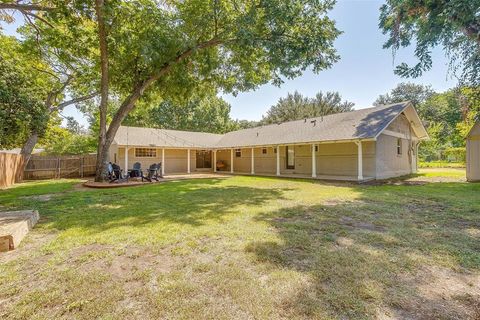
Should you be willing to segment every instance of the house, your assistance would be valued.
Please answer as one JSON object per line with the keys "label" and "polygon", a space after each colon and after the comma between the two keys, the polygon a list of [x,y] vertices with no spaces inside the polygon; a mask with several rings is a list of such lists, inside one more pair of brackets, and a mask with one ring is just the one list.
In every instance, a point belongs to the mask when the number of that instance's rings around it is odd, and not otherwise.
{"label": "house", "polygon": [[480,122],[477,122],[473,127],[467,136],[466,149],[467,154],[466,155],[466,173],[468,181],[480,181]]}
{"label": "house", "polygon": [[162,162],[162,174],[201,172],[206,171],[215,172],[219,170],[235,174],[269,175],[326,179],[360,181],[393,177],[413,173],[417,171],[417,151],[419,142],[429,137],[416,111],[410,102],[404,102],[313,118],[268,125],[221,134],[120,126],[109,153],[110,161],[118,163],[124,168],[132,168],[134,162],[140,162],[144,168],[153,163]]}

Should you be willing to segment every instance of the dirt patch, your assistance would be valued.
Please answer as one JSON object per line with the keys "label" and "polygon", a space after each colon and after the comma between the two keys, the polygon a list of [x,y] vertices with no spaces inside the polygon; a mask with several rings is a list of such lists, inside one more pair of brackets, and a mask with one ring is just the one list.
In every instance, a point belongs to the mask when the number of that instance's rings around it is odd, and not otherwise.
{"label": "dirt patch", "polygon": [[40,248],[56,238],[56,233],[50,232],[49,233],[37,232],[33,230],[25,237],[18,248],[14,250],[6,252],[0,253],[0,263],[5,263],[21,258],[31,256],[39,252]]}
{"label": "dirt patch", "polygon": [[353,200],[335,199],[330,199],[323,201],[322,204],[324,206],[332,207],[340,205],[364,205],[365,203],[364,201],[358,200]]}
{"label": "dirt patch", "polygon": [[409,211],[422,213],[420,212],[442,212],[448,209],[448,208],[445,204],[438,202],[434,201],[430,201],[426,199],[419,200],[415,199],[410,199],[408,203],[404,207]]}
{"label": "dirt patch", "polygon": [[111,246],[106,246],[98,244],[91,244],[93,245],[82,246],[71,251],[67,262],[72,261],[81,263],[79,270],[86,272],[96,272],[94,271],[104,272],[119,280],[128,280],[140,275],[145,272],[152,271],[156,273],[162,273],[169,272],[175,264],[175,258],[170,255],[166,250],[159,253],[155,253],[144,247],[135,247],[115,248]]}
{"label": "dirt patch", "polygon": [[[414,289],[416,296],[401,302],[396,310],[390,310],[385,313],[387,315],[394,315],[398,318],[425,319],[480,319],[480,273],[456,272],[447,268],[436,266],[423,266],[414,276],[406,277],[405,281]],[[383,319],[390,319],[387,316]]]}
{"label": "dirt patch", "polygon": [[358,221],[350,217],[342,216],[340,219],[340,223],[347,226],[352,228],[353,229],[361,229],[371,231],[383,232],[386,229],[382,226],[379,226],[374,224],[370,222],[360,221]]}
{"label": "dirt patch", "polygon": [[338,237],[335,241],[336,244],[340,247],[349,247],[353,245],[354,243],[354,241],[352,239],[344,237]]}
{"label": "dirt patch", "polygon": [[49,201],[54,197],[57,195],[53,194],[43,194],[41,195],[26,196],[20,197],[23,199],[32,200],[41,202],[45,202]]}

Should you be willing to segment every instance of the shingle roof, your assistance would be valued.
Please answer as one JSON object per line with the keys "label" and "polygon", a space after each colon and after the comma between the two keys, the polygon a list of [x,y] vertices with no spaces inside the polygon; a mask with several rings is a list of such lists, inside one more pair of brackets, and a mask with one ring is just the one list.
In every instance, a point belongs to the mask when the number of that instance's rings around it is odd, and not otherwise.
{"label": "shingle roof", "polygon": [[[115,138],[115,142],[120,145],[130,145],[178,147],[221,148],[256,146],[331,141],[375,138],[401,113],[410,105],[408,101],[399,103],[357,110],[351,112],[341,113],[320,117],[263,126],[230,132],[223,135],[195,132],[129,127],[120,127]],[[424,129],[415,111],[409,113],[417,116],[416,123],[423,135]]]}
{"label": "shingle roof", "polygon": [[198,132],[183,131],[162,129],[149,128],[133,127],[121,126],[118,130],[115,137],[114,142],[119,145],[142,146],[157,146],[168,147],[189,148],[187,147],[209,148],[217,144],[224,135],[217,134]]}

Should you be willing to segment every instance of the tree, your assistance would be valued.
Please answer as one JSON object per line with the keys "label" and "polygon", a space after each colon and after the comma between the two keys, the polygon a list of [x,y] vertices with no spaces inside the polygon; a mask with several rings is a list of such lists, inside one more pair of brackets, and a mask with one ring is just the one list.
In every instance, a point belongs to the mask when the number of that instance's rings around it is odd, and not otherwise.
{"label": "tree", "polygon": [[411,67],[407,63],[402,63],[396,67],[395,73],[405,77],[417,77],[432,67],[431,49],[436,46],[441,45],[450,59],[453,70],[461,68],[461,80],[472,85],[478,85],[480,81],[480,16],[477,11],[480,6],[480,0],[457,0],[453,1],[439,0],[387,0],[386,4],[382,5],[379,25],[384,34],[388,34],[389,37],[383,48],[391,48],[394,53],[401,47],[407,47],[414,41],[416,42],[415,55],[418,59],[418,63]]}
{"label": "tree", "polygon": [[383,95],[380,95],[374,103],[374,105],[381,105],[385,104],[396,103],[404,101],[411,101],[414,106],[418,107],[434,95],[435,93],[431,86],[423,85],[416,84],[407,82],[409,83],[401,83],[396,86],[391,92]]}
{"label": "tree", "polygon": [[45,130],[47,117],[45,116],[46,110],[45,106],[43,102],[47,92],[45,88],[49,85],[49,79],[43,73],[37,72],[36,68],[42,67],[42,61],[32,60],[28,61],[21,55],[12,55],[12,53],[20,53],[21,44],[14,38],[0,35],[0,148],[11,148],[22,144],[28,137],[31,131],[35,131],[41,133]]}
{"label": "tree", "polygon": [[197,131],[215,133],[223,133],[237,129],[236,123],[230,117],[230,105],[221,98],[217,97],[214,92],[203,96],[195,95],[186,99],[186,101],[163,101],[152,108],[147,107],[138,109],[132,113],[124,120],[124,124],[138,126],[178,130]]}
{"label": "tree", "polygon": [[[43,118],[42,129],[46,127],[50,116],[59,112],[69,105],[80,105],[97,96],[96,87],[98,73],[93,67],[91,56],[83,54],[91,49],[83,40],[82,33],[77,31],[69,40],[70,45],[63,46],[58,45],[62,38],[55,40],[55,35],[64,34],[65,26],[61,25],[56,28],[48,21],[62,6],[68,5],[59,1],[49,0],[41,1],[6,1],[0,4],[0,13],[5,21],[12,22],[13,15],[9,14],[13,10],[21,13],[25,20],[25,25],[18,30],[22,36],[22,40],[17,40],[17,46],[8,50],[6,55],[16,57],[22,63],[29,66],[31,75],[40,78],[46,79],[40,86],[43,91]],[[30,133],[16,143],[23,145],[20,153],[28,158],[39,139],[44,132],[33,126]],[[49,34],[51,41],[40,41]],[[21,114],[16,115],[21,119]]]}
{"label": "tree", "polygon": [[92,135],[82,132],[73,132],[68,128],[61,127],[62,120],[58,113],[50,115],[47,129],[44,136],[39,139],[39,144],[45,149],[45,153],[53,155],[68,155],[85,154],[95,152],[97,145],[97,139]]}
{"label": "tree", "polygon": [[[140,101],[148,101],[152,92],[166,100],[179,95],[187,95],[199,84],[208,83],[227,92],[245,91],[270,81],[278,85],[282,83],[282,78],[292,78],[298,76],[308,67],[317,72],[329,67],[339,59],[332,45],[339,32],[326,14],[333,7],[333,1],[274,0],[268,1],[213,1],[195,0],[161,3],[152,0],[126,1],[79,1],[73,6],[64,5],[59,1],[55,3],[57,10],[46,12],[50,24],[69,25],[66,34],[49,40],[63,46],[73,44],[58,37],[68,38],[79,29],[90,32],[90,39],[96,39],[97,66],[101,73],[100,128],[96,180],[103,180],[108,150],[121,123]],[[113,95],[121,98],[107,130],[106,119],[108,100]],[[92,34],[89,28],[93,22],[97,30]]]}
{"label": "tree", "polygon": [[339,93],[335,92],[317,93],[314,98],[305,97],[296,90],[293,94],[289,93],[286,98],[280,98],[276,105],[272,106],[267,112],[266,116],[264,116],[261,122],[264,124],[269,124],[302,119],[323,116],[331,114],[350,111],[353,109],[354,103],[343,101]]}

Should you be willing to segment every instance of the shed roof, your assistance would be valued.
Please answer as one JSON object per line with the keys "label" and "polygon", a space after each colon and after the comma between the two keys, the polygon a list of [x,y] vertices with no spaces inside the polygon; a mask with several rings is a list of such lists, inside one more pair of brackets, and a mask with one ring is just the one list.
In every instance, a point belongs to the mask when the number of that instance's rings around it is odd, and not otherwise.
{"label": "shed roof", "polygon": [[414,131],[418,138],[422,139],[429,138],[413,106],[408,101],[394,104],[385,105],[325,116],[257,127],[230,132],[223,135],[206,133],[158,129],[127,127],[120,127],[115,138],[115,142],[120,145],[145,146],[159,146],[185,148],[189,147],[208,148],[227,148],[317,142],[350,140],[375,139],[399,114],[404,113],[411,122]]}
{"label": "shed roof", "polygon": [[480,136],[480,121],[478,122],[476,122],[469,132],[467,136],[468,137]]}

